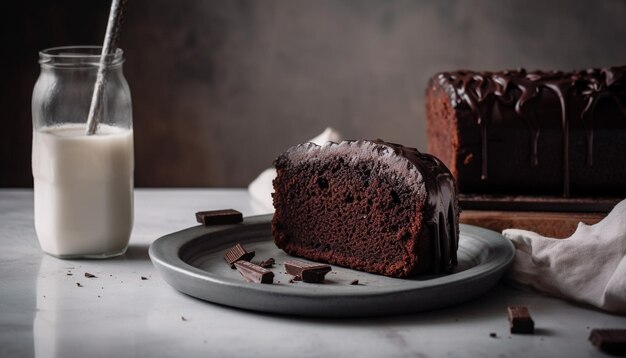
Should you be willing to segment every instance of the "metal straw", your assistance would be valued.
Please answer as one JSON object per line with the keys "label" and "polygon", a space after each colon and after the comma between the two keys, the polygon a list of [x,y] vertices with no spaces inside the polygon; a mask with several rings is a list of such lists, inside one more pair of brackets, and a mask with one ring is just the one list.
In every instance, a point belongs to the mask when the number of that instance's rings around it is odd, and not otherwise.
{"label": "metal straw", "polygon": [[127,0],[112,0],[110,12],[101,55],[97,74],[97,78],[95,83],[87,122],[86,135],[91,135],[95,134],[103,112],[103,100],[105,87],[107,82],[106,77],[109,66],[113,59],[116,49],[124,10]]}

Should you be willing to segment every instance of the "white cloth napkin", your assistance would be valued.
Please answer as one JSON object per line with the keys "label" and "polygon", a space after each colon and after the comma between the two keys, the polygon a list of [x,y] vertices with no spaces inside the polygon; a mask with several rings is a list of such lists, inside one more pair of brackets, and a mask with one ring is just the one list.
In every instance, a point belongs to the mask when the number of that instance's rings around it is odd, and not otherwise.
{"label": "white cloth napkin", "polygon": [[506,277],[515,284],[530,286],[544,293],[570,300],[589,304],[608,311],[625,314],[626,310],[626,199],[615,206],[606,218],[594,225],[579,224],[574,234],[567,239],[557,239],[545,237],[533,232],[515,229],[504,230],[503,235],[512,241],[517,250],[512,268]]}
{"label": "white cloth napkin", "polygon": [[[273,168],[269,168],[264,171],[248,185],[248,190],[250,195],[253,199],[253,204],[259,211],[274,212],[273,204],[271,194],[273,191],[273,186],[272,182],[276,175],[276,170]],[[328,127],[320,134],[309,141],[319,145],[322,145],[329,141],[337,142],[341,141],[341,137],[339,133],[332,128]]]}

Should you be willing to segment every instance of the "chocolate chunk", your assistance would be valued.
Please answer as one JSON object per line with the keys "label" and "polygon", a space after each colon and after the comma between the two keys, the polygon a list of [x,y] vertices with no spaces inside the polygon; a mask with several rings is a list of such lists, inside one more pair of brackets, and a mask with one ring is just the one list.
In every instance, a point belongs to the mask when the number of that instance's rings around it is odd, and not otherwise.
{"label": "chocolate chunk", "polygon": [[268,259],[260,262],[259,265],[260,266],[264,268],[272,268],[275,263],[275,262],[274,258],[270,258]]}
{"label": "chocolate chunk", "polygon": [[239,223],[243,221],[243,217],[241,212],[231,209],[227,209],[223,210],[203,211],[196,213],[197,222],[201,223],[205,226],[216,225],[221,225],[234,224]]}
{"label": "chocolate chunk", "polygon": [[141,280],[148,280],[148,278],[143,276],[141,276]]}
{"label": "chocolate chunk", "polygon": [[331,271],[331,266],[324,264],[311,264],[300,261],[293,260],[291,261],[285,262],[285,268],[287,273],[297,277],[301,278],[303,282],[314,283],[319,283],[323,282],[326,274]]}
{"label": "chocolate chunk", "polygon": [[77,287],[84,287],[82,284],[77,282],[77,284],[76,282]]}
{"label": "chocolate chunk", "polygon": [[181,317],[181,321],[185,322],[188,321],[186,317],[182,316]]}
{"label": "chocolate chunk", "polygon": [[246,261],[250,261],[255,255],[255,251],[248,252],[244,249],[242,245],[238,243],[227,252],[224,257],[226,261],[233,269],[235,268],[234,263],[241,260]]}
{"label": "chocolate chunk", "polygon": [[356,279],[352,281],[351,281],[350,285],[359,285],[359,281],[360,280]]}
{"label": "chocolate chunk", "polygon": [[600,350],[609,354],[621,356],[626,356],[626,329],[593,329],[590,334],[589,341]]}
{"label": "chocolate chunk", "polygon": [[87,278],[96,278],[98,277],[90,273],[86,272],[85,271],[84,276]]}
{"label": "chocolate chunk", "polygon": [[507,308],[508,312],[508,318],[510,325],[510,332],[513,334],[534,334],[534,323],[526,306],[510,306]]}
{"label": "chocolate chunk", "polygon": [[239,273],[240,273],[247,282],[260,283],[273,283],[274,273],[258,265],[251,263],[247,261],[238,261],[234,263],[234,264]]}
{"label": "chocolate chunk", "polygon": [[494,332],[492,332],[488,335],[492,338],[497,338],[497,334]]}

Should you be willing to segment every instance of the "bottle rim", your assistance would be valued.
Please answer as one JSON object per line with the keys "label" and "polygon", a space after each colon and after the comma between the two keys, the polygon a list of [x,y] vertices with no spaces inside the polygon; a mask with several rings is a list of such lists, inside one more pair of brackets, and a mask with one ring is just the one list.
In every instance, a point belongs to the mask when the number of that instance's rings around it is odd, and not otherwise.
{"label": "bottle rim", "polygon": [[[44,49],[39,52],[39,64],[43,67],[69,67],[73,68],[84,67],[98,67],[101,59],[102,46],[63,46]],[[109,66],[116,66],[122,64],[124,60],[122,48],[117,48],[114,53],[105,56]]]}

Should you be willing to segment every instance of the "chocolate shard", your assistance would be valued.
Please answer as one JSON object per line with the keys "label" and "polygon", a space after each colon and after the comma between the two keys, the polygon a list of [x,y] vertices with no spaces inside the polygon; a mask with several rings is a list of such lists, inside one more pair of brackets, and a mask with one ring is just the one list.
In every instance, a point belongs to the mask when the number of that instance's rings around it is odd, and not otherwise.
{"label": "chocolate shard", "polygon": [[238,243],[227,252],[224,257],[226,261],[233,269],[235,268],[234,263],[241,260],[246,261],[250,261],[255,255],[255,251],[248,252],[242,245]]}
{"label": "chocolate shard", "polygon": [[195,213],[197,222],[201,223],[205,226],[218,225],[223,225],[234,224],[242,222],[243,218],[242,213],[233,209],[225,209],[223,210],[203,211]]}
{"label": "chocolate shard", "polygon": [[275,260],[274,258],[270,258],[266,260],[260,262],[259,265],[260,266],[264,268],[271,268],[275,264]]}
{"label": "chocolate shard", "polygon": [[359,285],[359,280],[357,279],[353,280],[350,282],[350,285]]}
{"label": "chocolate shard", "polygon": [[90,273],[86,272],[85,271],[84,276],[87,278],[96,278],[98,277]]}
{"label": "chocolate shard", "polygon": [[534,334],[534,322],[530,315],[528,308],[525,306],[510,306],[507,308],[508,314],[508,318],[510,325],[510,332],[513,334]]}
{"label": "chocolate shard", "polygon": [[301,278],[303,282],[314,283],[319,283],[323,282],[326,274],[331,271],[331,267],[326,264],[311,264],[301,261],[294,260],[285,262],[285,268],[287,273],[294,276]]}
{"label": "chocolate shard", "polygon": [[265,283],[269,284],[273,283],[274,273],[258,265],[251,263],[247,261],[238,261],[234,263],[234,264],[239,273],[240,273],[247,282],[258,283]]}
{"label": "chocolate shard", "polygon": [[626,329],[593,329],[590,334],[589,341],[600,350],[606,353],[619,356],[626,356]]}

